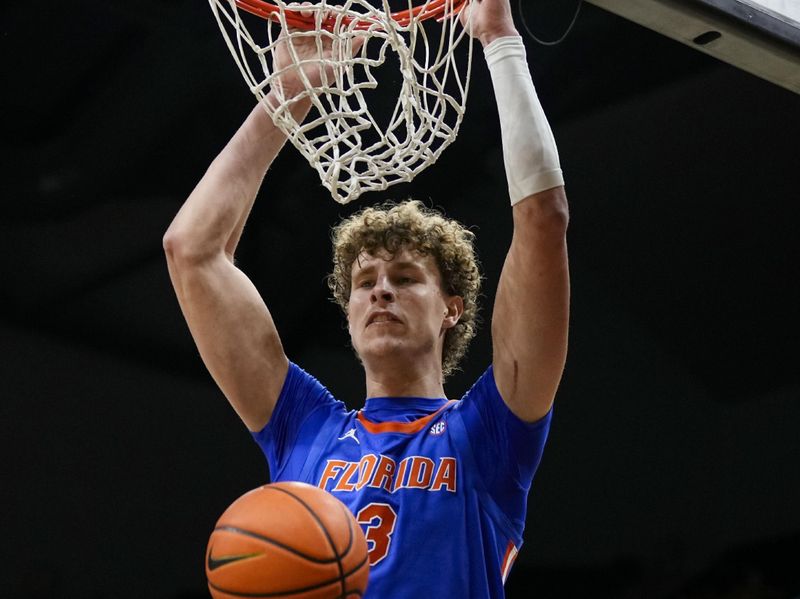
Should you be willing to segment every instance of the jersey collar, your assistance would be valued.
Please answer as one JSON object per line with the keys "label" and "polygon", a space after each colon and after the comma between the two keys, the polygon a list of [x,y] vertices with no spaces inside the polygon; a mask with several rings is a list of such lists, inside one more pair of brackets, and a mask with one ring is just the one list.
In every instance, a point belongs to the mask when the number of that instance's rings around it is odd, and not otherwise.
{"label": "jersey collar", "polygon": [[393,398],[380,397],[368,399],[363,410],[359,411],[357,416],[359,421],[369,433],[383,433],[387,432],[402,433],[415,433],[425,428],[450,402],[443,398],[434,399],[413,397]]}

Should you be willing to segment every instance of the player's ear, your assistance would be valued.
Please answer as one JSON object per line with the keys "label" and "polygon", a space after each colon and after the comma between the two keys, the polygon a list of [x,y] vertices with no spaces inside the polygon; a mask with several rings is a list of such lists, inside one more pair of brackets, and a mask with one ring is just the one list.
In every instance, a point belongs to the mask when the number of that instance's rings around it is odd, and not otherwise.
{"label": "player's ear", "polygon": [[456,295],[445,297],[445,305],[446,309],[442,326],[442,330],[454,327],[458,322],[464,310],[464,306],[463,297]]}

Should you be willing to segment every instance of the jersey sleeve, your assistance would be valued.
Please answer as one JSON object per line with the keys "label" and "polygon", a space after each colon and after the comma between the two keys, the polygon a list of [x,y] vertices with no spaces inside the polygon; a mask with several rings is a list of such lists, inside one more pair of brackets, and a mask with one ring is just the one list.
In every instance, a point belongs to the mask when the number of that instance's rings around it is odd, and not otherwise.
{"label": "jersey sleeve", "polygon": [[528,423],[518,418],[508,407],[502,398],[495,382],[493,368],[489,367],[462,399],[459,406],[479,474],[487,491],[502,510],[511,520],[524,521],[526,499],[534,476],[539,465],[549,431],[553,408],[537,422]]}
{"label": "jersey sleeve", "polygon": [[302,430],[316,430],[335,410],[345,411],[344,404],[336,399],[319,381],[295,364],[291,362],[281,391],[270,419],[264,428],[260,431],[251,434],[264,453],[268,462],[271,480],[277,480],[283,474],[293,455],[307,455],[312,438],[303,439]]}

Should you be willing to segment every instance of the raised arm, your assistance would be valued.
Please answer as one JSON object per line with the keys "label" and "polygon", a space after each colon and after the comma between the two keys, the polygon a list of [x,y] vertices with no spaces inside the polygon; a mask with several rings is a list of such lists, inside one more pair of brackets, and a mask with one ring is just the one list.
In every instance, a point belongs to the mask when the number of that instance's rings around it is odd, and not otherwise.
{"label": "raised arm", "polygon": [[164,243],[169,272],[179,303],[203,361],[214,379],[249,430],[259,431],[269,419],[288,367],[279,337],[269,311],[252,282],[235,266],[233,256],[244,226],[265,173],[285,142],[285,138],[261,106],[257,106],[212,164],[180,210],[165,234]]}
{"label": "raised arm", "polygon": [[[204,363],[214,379],[249,430],[258,431],[268,422],[286,375],[288,363],[272,318],[258,291],[244,273],[236,267],[233,256],[257,193],[268,168],[287,140],[285,135],[276,127],[262,106],[258,104],[215,160],[177,214],[163,238],[170,276],[182,310]],[[296,72],[289,69],[278,83],[286,97],[295,97],[302,87]],[[292,111],[296,120],[301,122],[310,109],[310,101],[304,99],[293,103]],[[318,48],[312,41],[304,42],[295,43],[295,50],[313,58]],[[320,80],[319,69],[307,65],[305,74],[312,83]],[[275,58],[285,66],[291,63],[286,51]],[[273,89],[266,101],[273,101]]]}
{"label": "raised arm", "polygon": [[569,280],[566,239],[568,208],[557,153],[550,129],[535,93],[525,59],[525,49],[512,21],[509,0],[472,0],[473,33],[483,44],[491,72],[500,114],[504,156],[513,212],[513,235],[498,286],[492,319],[493,365],[498,389],[510,409],[523,420],[532,422],[544,416],[552,405],[566,360],[569,310]]}

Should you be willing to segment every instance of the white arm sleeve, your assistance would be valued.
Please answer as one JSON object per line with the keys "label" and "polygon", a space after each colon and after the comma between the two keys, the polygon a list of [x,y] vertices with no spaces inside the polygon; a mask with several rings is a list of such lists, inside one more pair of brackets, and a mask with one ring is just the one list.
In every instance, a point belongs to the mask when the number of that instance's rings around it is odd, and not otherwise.
{"label": "white arm sleeve", "polygon": [[483,50],[491,74],[500,119],[504,159],[509,192],[512,205],[535,193],[563,185],[564,181],[554,137],[535,90],[526,60],[526,51],[521,37],[513,36],[496,39]]}

